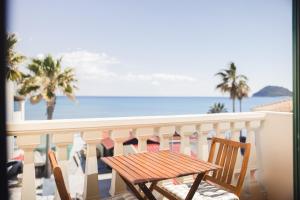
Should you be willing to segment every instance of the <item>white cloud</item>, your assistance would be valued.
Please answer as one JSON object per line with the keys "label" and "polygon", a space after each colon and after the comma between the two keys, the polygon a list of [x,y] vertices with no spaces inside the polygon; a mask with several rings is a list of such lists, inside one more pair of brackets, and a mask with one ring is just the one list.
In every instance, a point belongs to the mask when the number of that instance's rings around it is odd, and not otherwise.
{"label": "white cloud", "polygon": [[122,79],[130,81],[149,81],[154,85],[160,85],[158,84],[162,81],[173,81],[171,82],[181,81],[194,82],[197,80],[194,78],[189,76],[174,74],[159,73],[149,74],[140,74],[128,73],[125,77],[124,75]]}
{"label": "white cloud", "polygon": [[77,51],[62,53],[57,56],[62,57],[63,57],[63,64],[69,67],[74,67],[79,80],[82,79],[104,79],[113,78],[117,75],[115,73],[108,70],[107,68],[111,65],[118,64],[120,63],[116,58],[109,56],[105,53],[97,53],[89,52],[84,50],[81,50]]}
{"label": "white cloud", "polygon": [[63,56],[64,63],[65,62],[80,64],[88,64],[107,65],[116,64],[120,63],[116,58],[109,56],[105,53],[96,53],[90,52],[83,50],[77,50],[79,51],[75,51],[66,53],[62,53],[61,56]]}
{"label": "white cloud", "polygon": [[[150,74],[141,72],[128,72],[122,73],[118,71],[118,68],[124,64],[116,58],[105,53],[90,52],[85,50],[77,50],[58,54],[56,57],[63,57],[63,66],[75,68],[76,75],[79,82],[79,89],[78,93],[83,94],[102,95],[106,95],[105,93],[116,95],[123,94],[127,91],[129,93],[135,91],[134,95],[143,95],[145,91],[152,91],[163,90],[163,88],[178,87],[178,84],[187,85],[197,81],[197,79],[193,77],[185,75],[173,73],[163,73],[159,72]],[[111,65],[117,65],[112,68]]]}
{"label": "white cloud", "polygon": [[[160,81],[184,81],[193,82],[197,80],[193,77],[182,75],[176,74],[158,73],[148,74],[134,73],[130,72],[126,74],[121,74],[110,70],[109,67],[111,65],[122,64],[119,60],[114,57],[110,56],[105,53],[96,53],[90,52],[83,50],[68,52],[59,54],[57,57],[63,57],[63,63],[67,66],[74,67],[78,76],[82,78],[95,79],[107,78],[120,80],[131,81],[146,81],[155,82],[156,84]],[[41,53],[39,56],[43,56]]]}
{"label": "white cloud", "polygon": [[156,79],[158,79],[168,81],[182,81],[195,82],[196,80],[196,79],[190,76],[181,75],[173,74],[169,74],[157,73],[159,74],[155,74],[152,76]]}

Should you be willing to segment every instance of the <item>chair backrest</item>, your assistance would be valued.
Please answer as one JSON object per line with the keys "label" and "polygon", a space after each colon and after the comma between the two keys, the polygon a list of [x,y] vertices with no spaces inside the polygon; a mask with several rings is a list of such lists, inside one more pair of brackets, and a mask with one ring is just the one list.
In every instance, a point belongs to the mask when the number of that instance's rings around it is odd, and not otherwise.
{"label": "chair backrest", "polygon": [[54,176],[57,189],[60,196],[61,200],[71,200],[71,197],[67,190],[63,177],[61,169],[58,165],[54,152],[50,150],[48,154],[51,165],[51,167],[53,171]]}
{"label": "chair backrest", "polygon": [[[239,196],[240,194],[245,177],[247,169],[250,154],[250,150],[251,146],[250,143],[243,143],[225,139],[217,138],[212,138],[212,142],[208,160],[208,162],[216,164],[222,166],[223,168],[211,174],[206,175],[204,179],[219,185],[227,189],[231,192]],[[241,167],[240,171],[239,176],[235,185],[232,184],[232,179],[234,175],[234,172],[238,154],[240,149],[244,149],[244,153]]]}

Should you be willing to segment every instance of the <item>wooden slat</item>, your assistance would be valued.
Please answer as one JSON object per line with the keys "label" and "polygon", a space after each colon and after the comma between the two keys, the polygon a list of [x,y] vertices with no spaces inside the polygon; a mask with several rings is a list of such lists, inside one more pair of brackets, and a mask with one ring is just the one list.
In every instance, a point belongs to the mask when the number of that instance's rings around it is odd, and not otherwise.
{"label": "wooden slat", "polygon": [[162,159],[162,156],[157,155],[153,154],[155,155],[153,155],[144,154],[140,156],[143,156],[151,162],[151,161],[160,167],[161,167],[165,170],[169,172],[175,173],[175,174],[179,175],[184,171],[186,170],[184,168],[180,169],[176,166],[176,167],[173,165],[168,164],[166,161],[166,159]]}
{"label": "wooden slat", "polygon": [[229,146],[228,149],[226,156],[226,159],[225,164],[223,169],[223,173],[221,179],[221,181],[225,182],[226,181],[229,169],[229,167],[232,155],[233,149],[233,147],[231,146]]}
{"label": "wooden slat", "polygon": [[191,160],[187,160],[185,157],[181,157],[182,154],[177,155],[177,156],[173,154],[166,155],[166,159],[165,157],[167,163],[173,163],[171,164],[176,165],[180,168],[182,168],[186,170],[196,171],[200,172],[205,171],[210,169],[203,165],[202,164],[200,165],[195,162],[191,162]]}
{"label": "wooden slat", "polygon": [[[185,160],[185,164],[190,165],[197,168],[205,168],[205,170],[212,169],[216,169],[220,168],[219,166],[214,164],[210,163],[190,157],[183,154],[180,154],[171,152],[167,155],[174,158],[176,159],[174,160],[182,158],[184,162]],[[167,152],[162,152],[163,154]]]}
{"label": "wooden slat", "polygon": [[224,145],[225,144],[221,143],[220,142],[218,152],[215,163],[218,164],[220,163],[221,157],[223,150]]}
{"label": "wooden slat", "polygon": [[147,170],[146,171],[146,167],[140,164],[138,164],[135,162],[129,159],[127,159],[124,157],[116,157],[116,160],[120,160],[118,161],[122,162],[126,163],[125,162],[129,165],[126,166],[131,166],[129,167],[133,169],[137,168],[138,169],[137,172],[138,174],[142,174],[141,176],[145,177],[143,178],[152,177],[152,175],[155,179],[155,177],[159,178],[161,176],[158,173],[154,172],[152,172],[152,173]]}
{"label": "wooden slat", "polygon": [[[128,172],[117,164],[116,165],[113,161],[109,160],[112,158],[110,157],[104,157],[106,158],[101,158],[102,160],[112,168],[114,169],[119,173],[125,178],[131,182],[136,182],[137,180],[141,180],[141,178],[136,176],[137,175],[132,175],[132,174]],[[131,169],[130,171],[132,171]]]}
{"label": "wooden slat", "polygon": [[208,162],[213,163],[214,156],[215,154],[216,144],[213,140],[213,142],[211,142],[210,152],[209,155]]}
{"label": "wooden slat", "polygon": [[[149,162],[149,160],[146,160],[144,159],[140,156],[129,156],[125,158],[129,160],[130,160],[135,163],[136,166],[140,165],[141,166],[145,169],[141,170],[143,171],[147,170],[150,174],[157,174],[159,179],[164,178],[170,176],[174,176],[175,173],[173,172],[166,171],[166,169],[161,167],[159,164],[160,163]],[[151,177],[150,175],[149,177]]]}
{"label": "wooden slat", "polygon": [[[178,163],[178,160],[174,160],[169,156],[161,154],[165,157],[160,156],[162,155],[157,156],[158,155],[151,155],[152,158],[155,157],[156,158],[158,162],[160,162],[161,165],[165,165],[169,167],[171,167],[177,171],[178,171],[182,173],[187,172],[191,173],[189,172],[201,171],[201,169],[194,167],[185,163],[186,162],[181,163],[180,160]],[[150,155],[146,155],[149,156],[151,156]]]}
{"label": "wooden slat", "polygon": [[[223,167],[224,167],[226,156],[227,156],[228,146],[229,145],[225,144],[223,149],[221,159],[219,165]],[[220,179],[222,175],[224,168],[221,168],[221,169],[217,171],[217,179]]]}
{"label": "wooden slat", "polygon": [[150,152],[127,155],[116,156],[112,157],[101,158],[104,162],[117,171],[122,177],[135,184],[140,183],[145,183],[151,181],[156,181],[173,178],[185,175],[197,174],[201,173],[205,173],[212,170],[219,169],[220,167],[216,165],[202,161],[197,160],[182,154],[179,154],[168,151],[158,151],[160,152],[150,153]]}
{"label": "wooden slat", "polygon": [[[218,144],[218,151],[216,160],[212,161],[219,165],[224,166],[224,168],[214,172],[212,176],[208,174],[204,177],[204,180],[214,183],[223,187],[234,193],[239,197],[247,169],[247,165],[249,160],[250,149],[251,145],[248,143],[243,143],[224,139],[218,138],[212,138],[212,144],[214,145]],[[238,154],[240,148],[244,148],[245,152],[243,158],[242,166],[239,175],[237,183],[235,185],[231,183]],[[209,158],[212,158],[214,151],[210,153]]]}
{"label": "wooden slat", "polygon": [[[221,158],[222,153],[224,145],[225,144],[221,143],[220,142],[218,151],[217,156],[215,162],[215,163],[219,165]],[[212,176],[215,177],[216,177],[219,170],[218,171],[214,171]]]}
{"label": "wooden slat", "polygon": [[234,147],[234,151],[233,152],[231,161],[229,169],[228,177],[226,183],[229,184],[231,183],[233,175],[235,165],[237,157],[237,154],[239,149],[238,147]]}

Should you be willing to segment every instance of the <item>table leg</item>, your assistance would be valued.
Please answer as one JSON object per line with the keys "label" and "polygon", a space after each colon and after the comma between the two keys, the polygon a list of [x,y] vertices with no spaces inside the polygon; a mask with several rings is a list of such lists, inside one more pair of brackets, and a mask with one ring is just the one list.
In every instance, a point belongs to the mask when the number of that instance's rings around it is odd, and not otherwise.
{"label": "table leg", "polygon": [[[158,181],[153,181],[155,182],[152,182],[149,188],[150,191],[153,192],[155,186],[157,185]],[[145,194],[144,199],[145,200],[147,200],[147,196]]]}
{"label": "table leg", "polygon": [[152,191],[144,184],[146,183],[142,183],[138,184],[140,188],[144,193],[146,198],[150,200],[156,200],[156,199],[152,193]]}
{"label": "table leg", "polygon": [[149,188],[150,191],[152,192],[153,191],[155,186],[157,185],[158,181],[153,181],[155,182],[152,182]]}
{"label": "table leg", "polygon": [[185,199],[186,200],[190,200],[192,199],[200,184],[205,174],[206,173],[200,173],[202,174],[198,174],[191,187]]}
{"label": "table leg", "polygon": [[120,176],[123,180],[133,193],[139,200],[143,200],[143,198],[140,192],[136,189],[134,185],[126,179],[124,177]]}

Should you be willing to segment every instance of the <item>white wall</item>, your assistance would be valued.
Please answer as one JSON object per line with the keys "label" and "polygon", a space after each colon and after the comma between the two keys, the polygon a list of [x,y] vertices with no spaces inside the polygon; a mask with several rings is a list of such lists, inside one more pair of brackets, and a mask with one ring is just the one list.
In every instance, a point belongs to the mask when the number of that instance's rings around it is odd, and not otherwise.
{"label": "white wall", "polygon": [[283,200],[293,199],[293,127],[292,123],[293,113],[286,113],[266,112],[266,117],[264,121],[263,125],[260,130],[256,135],[257,155],[257,160],[259,164],[259,169],[258,173],[261,180],[267,191],[268,199],[276,200],[276,199],[280,200],[285,199]]}

